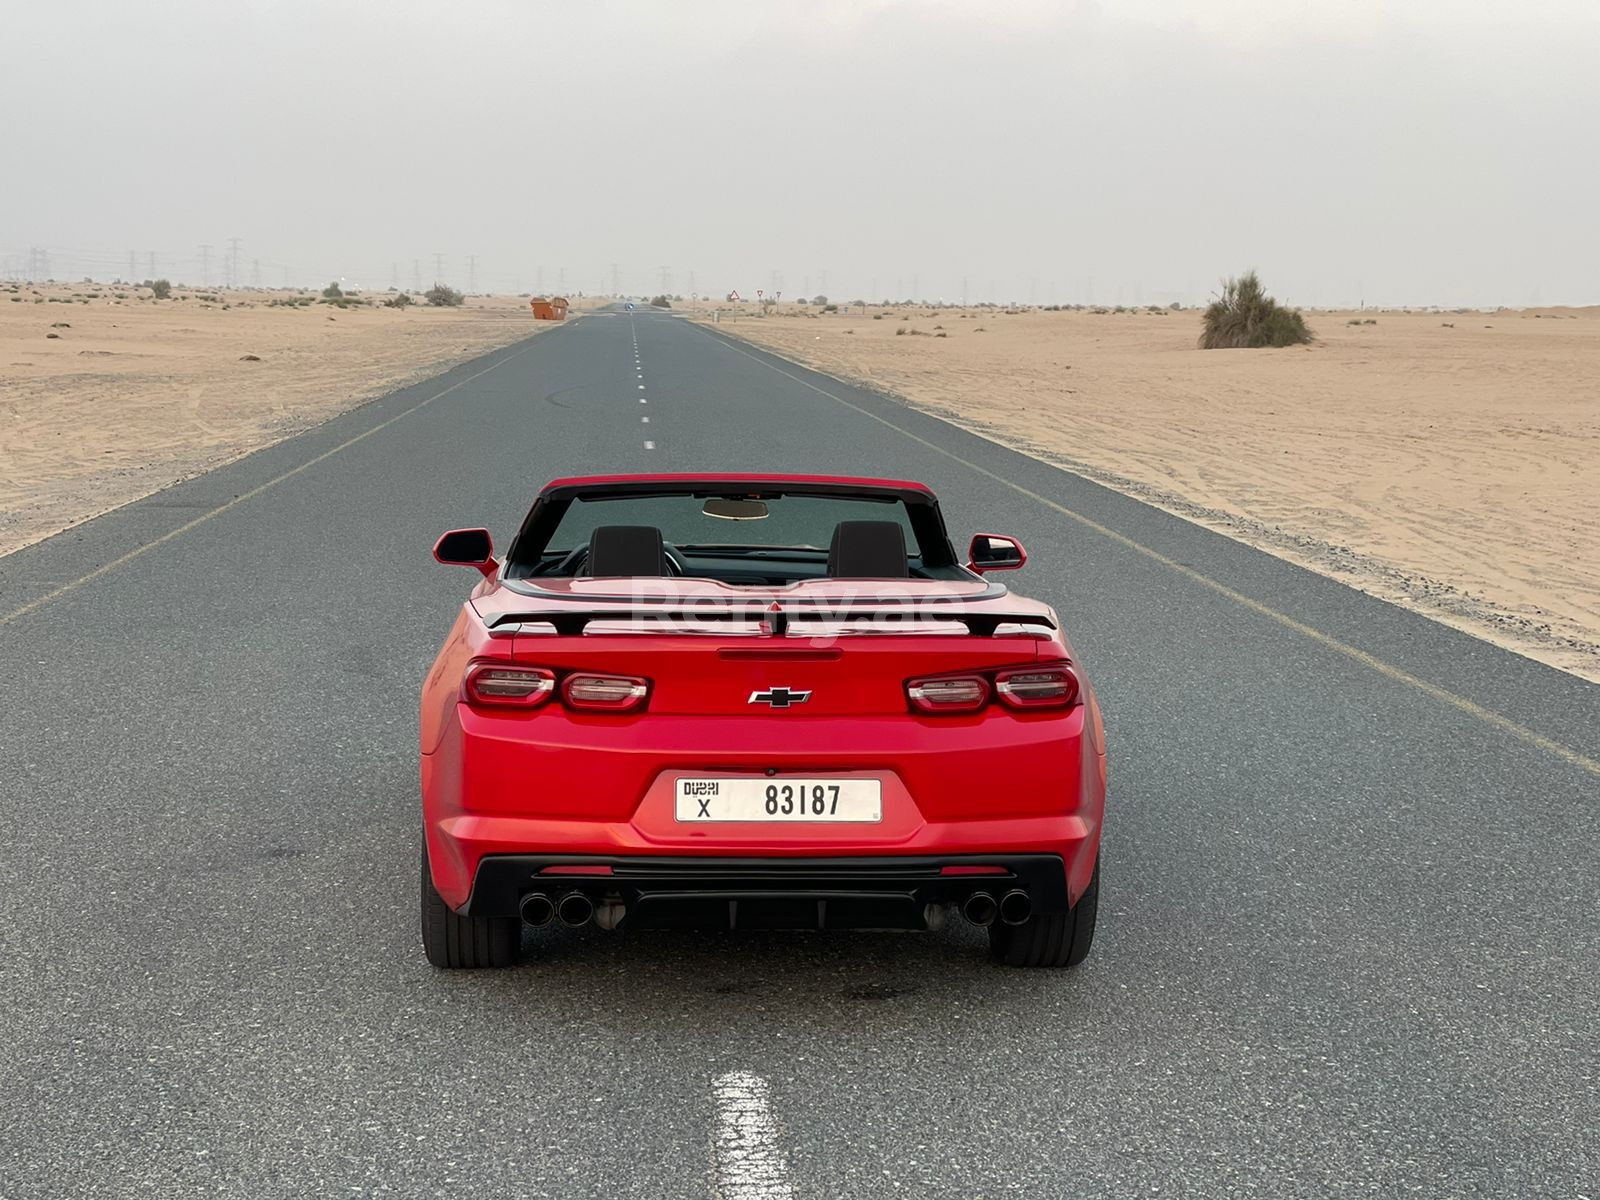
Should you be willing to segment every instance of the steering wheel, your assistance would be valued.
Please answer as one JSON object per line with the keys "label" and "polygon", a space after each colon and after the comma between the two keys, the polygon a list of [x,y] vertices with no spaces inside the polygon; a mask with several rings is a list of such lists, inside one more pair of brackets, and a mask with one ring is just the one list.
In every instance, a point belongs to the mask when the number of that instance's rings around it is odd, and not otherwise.
{"label": "steering wheel", "polygon": [[679,551],[673,545],[663,542],[663,556],[667,565],[669,576],[678,577],[684,577],[690,573],[688,563]]}

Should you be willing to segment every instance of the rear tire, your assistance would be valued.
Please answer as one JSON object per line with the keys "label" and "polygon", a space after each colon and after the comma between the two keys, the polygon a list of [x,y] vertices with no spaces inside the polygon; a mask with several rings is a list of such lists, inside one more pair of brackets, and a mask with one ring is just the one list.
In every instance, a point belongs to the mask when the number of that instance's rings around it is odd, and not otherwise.
{"label": "rear tire", "polygon": [[519,917],[462,916],[450,909],[434,888],[425,844],[421,858],[421,934],[426,957],[433,966],[446,969],[465,969],[512,966],[517,960],[520,948],[522,922]]}
{"label": "rear tire", "polygon": [[1078,902],[1066,913],[1035,915],[1019,926],[996,924],[989,927],[991,957],[1004,964],[1019,967],[1065,968],[1077,965],[1088,955],[1092,943],[1097,917],[1100,864],[1097,859],[1090,883]]}

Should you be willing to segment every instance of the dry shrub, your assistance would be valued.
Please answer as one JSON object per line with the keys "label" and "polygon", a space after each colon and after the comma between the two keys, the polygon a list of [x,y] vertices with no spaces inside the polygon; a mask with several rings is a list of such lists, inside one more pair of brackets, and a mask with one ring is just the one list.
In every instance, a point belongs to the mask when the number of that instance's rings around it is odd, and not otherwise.
{"label": "dry shrub", "polygon": [[1204,349],[1278,347],[1311,342],[1312,333],[1300,312],[1283,306],[1267,295],[1255,272],[1251,271],[1237,278],[1225,280],[1222,295],[1206,308],[1199,346]]}

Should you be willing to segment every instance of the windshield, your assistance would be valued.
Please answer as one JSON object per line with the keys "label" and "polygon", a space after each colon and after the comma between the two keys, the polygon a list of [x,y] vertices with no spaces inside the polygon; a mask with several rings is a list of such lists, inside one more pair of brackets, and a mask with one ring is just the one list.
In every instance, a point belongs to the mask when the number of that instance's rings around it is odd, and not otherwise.
{"label": "windshield", "polygon": [[846,521],[894,521],[901,526],[911,559],[916,557],[916,540],[905,504],[896,498],[873,499],[814,496],[771,496],[753,503],[753,511],[765,514],[736,517],[711,514],[729,505],[716,499],[690,495],[581,497],[566,509],[547,544],[545,555],[568,553],[587,544],[595,528],[610,525],[646,525],[660,529],[664,542],[681,549],[797,549],[827,552],[836,525]]}

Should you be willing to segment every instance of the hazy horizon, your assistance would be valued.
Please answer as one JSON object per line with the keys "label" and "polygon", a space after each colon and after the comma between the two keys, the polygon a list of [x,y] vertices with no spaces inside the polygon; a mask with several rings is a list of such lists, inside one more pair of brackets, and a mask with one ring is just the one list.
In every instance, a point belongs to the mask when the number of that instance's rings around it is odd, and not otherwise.
{"label": "hazy horizon", "polygon": [[1276,5],[1264,15],[1246,0],[1051,4],[1028,2],[637,3],[336,6],[296,3],[94,5],[3,0],[14,117],[3,141],[10,182],[0,203],[0,275],[148,276],[220,285],[237,265],[234,283],[312,286],[336,277],[369,289],[443,282],[484,291],[695,292],[1054,303],[1199,303],[1227,276],[1254,266],[1281,299],[1304,306],[1593,304],[1600,301],[1600,165],[1587,150],[1600,117],[1600,9],[1564,0],[1510,7],[1430,1]]}

